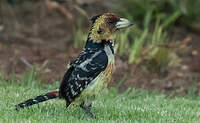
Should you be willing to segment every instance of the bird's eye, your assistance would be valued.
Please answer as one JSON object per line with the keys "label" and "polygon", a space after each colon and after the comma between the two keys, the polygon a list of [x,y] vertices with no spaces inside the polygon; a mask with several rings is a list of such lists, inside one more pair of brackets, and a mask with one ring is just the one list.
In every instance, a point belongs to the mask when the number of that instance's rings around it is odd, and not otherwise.
{"label": "bird's eye", "polygon": [[112,21],[108,21],[109,24],[114,24],[114,22]]}
{"label": "bird's eye", "polygon": [[98,34],[102,34],[103,32],[103,31],[100,27],[99,30],[97,32]]}

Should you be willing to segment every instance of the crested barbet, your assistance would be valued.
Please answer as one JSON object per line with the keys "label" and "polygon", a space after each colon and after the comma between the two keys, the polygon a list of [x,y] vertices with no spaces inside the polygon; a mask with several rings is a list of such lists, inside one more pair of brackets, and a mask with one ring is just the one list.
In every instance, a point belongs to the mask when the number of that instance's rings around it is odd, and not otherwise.
{"label": "crested barbet", "polygon": [[104,13],[99,15],[98,15],[91,18],[92,26],[89,33],[85,46],[83,50],[79,55],[76,60],[73,61],[65,74],[60,85],[59,89],[50,92],[36,97],[37,98],[30,99],[19,104],[15,106],[17,110],[21,108],[27,107],[37,103],[45,101],[59,97],[60,98],[65,99],[66,103],[66,107],[72,104],[78,105],[88,113],[90,117],[95,118],[95,114],[91,111],[92,107],[92,102],[97,94],[101,92],[108,84],[110,82],[114,67],[114,44],[116,35],[116,31],[122,28],[129,27],[133,23],[126,19],[118,17],[118,16],[112,13]]}

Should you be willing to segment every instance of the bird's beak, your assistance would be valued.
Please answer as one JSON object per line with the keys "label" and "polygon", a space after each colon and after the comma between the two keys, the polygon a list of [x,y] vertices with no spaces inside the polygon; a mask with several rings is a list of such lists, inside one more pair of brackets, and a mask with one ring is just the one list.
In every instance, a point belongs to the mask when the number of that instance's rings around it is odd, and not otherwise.
{"label": "bird's beak", "polygon": [[120,19],[115,25],[116,28],[119,29],[128,27],[134,24],[130,21],[124,18],[120,18]]}

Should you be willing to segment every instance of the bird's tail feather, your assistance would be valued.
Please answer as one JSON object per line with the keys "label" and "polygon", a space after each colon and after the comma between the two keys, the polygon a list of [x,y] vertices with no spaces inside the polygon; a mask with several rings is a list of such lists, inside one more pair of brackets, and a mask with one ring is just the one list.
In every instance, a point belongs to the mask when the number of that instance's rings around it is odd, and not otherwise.
{"label": "bird's tail feather", "polygon": [[41,102],[47,101],[48,100],[53,99],[58,97],[59,90],[57,89],[58,90],[54,90],[45,94],[41,95],[38,96],[32,99],[27,100],[21,103],[16,105],[16,109],[18,109],[30,106],[36,104],[40,103]]}

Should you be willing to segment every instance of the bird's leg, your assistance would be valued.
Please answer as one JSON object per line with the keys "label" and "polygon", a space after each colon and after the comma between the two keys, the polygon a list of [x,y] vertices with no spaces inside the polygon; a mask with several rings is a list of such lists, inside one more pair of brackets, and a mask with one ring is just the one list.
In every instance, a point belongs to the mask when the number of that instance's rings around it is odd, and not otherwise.
{"label": "bird's leg", "polygon": [[87,113],[88,113],[91,118],[96,119],[96,117],[94,113],[92,111],[92,103],[88,104],[90,105],[86,105],[83,103],[79,106]]}
{"label": "bird's leg", "polygon": [[72,103],[66,100],[66,108],[68,108],[68,106]]}

